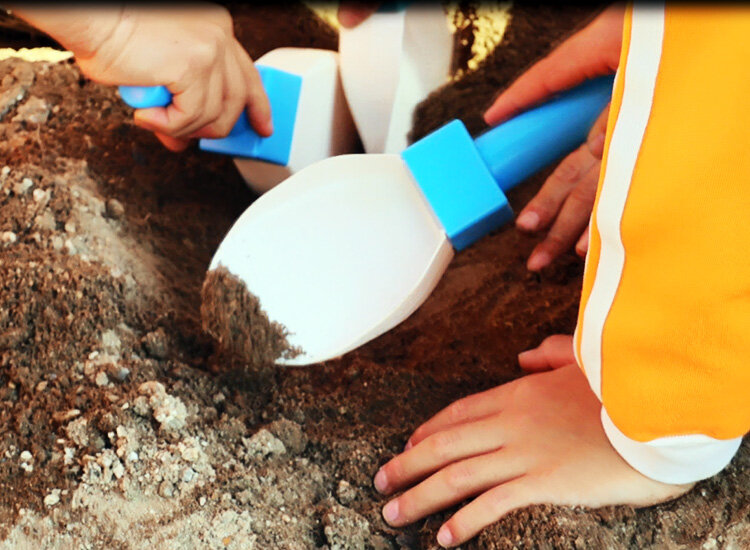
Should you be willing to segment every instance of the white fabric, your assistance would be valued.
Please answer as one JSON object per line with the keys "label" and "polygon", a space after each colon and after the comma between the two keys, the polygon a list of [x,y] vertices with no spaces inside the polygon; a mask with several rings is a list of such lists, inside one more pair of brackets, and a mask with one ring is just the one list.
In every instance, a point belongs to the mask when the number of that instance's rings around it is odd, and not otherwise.
{"label": "white fabric", "polygon": [[636,4],[633,10],[631,34],[627,65],[624,76],[624,91],[622,103],[612,134],[597,210],[597,226],[601,240],[601,251],[593,287],[583,315],[581,339],[581,361],[591,387],[601,401],[602,332],[620,282],[625,256],[620,230],[621,221],[641,143],[649,119],[661,53],[664,28],[664,4],[644,5]]}
{"label": "white fabric", "polygon": [[711,477],[727,466],[739,448],[743,437],[727,440],[719,440],[703,435],[684,435],[659,438],[648,442],[640,442],[630,439],[617,428],[608,415],[604,407],[602,407],[601,417],[604,430],[613,446],[626,462],[642,474],[652,479],[666,483],[679,484],[694,482]]}

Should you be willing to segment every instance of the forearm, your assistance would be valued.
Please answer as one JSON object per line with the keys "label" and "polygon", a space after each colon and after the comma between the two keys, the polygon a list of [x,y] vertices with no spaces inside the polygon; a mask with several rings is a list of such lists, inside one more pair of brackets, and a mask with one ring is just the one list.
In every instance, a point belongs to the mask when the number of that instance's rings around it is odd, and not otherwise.
{"label": "forearm", "polygon": [[59,7],[52,5],[42,5],[28,4],[15,6],[6,4],[5,7],[22,19],[51,36],[68,50],[72,51],[78,58],[84,59],[93,56],[107,39],[114,34],[120,23],[123,16],[123,7],[118,5],[100,6]]}

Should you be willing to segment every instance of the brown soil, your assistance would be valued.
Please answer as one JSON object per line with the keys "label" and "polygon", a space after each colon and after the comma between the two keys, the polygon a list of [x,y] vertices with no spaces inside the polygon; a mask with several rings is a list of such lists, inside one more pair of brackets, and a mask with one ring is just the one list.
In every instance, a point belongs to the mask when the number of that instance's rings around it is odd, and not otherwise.
{"label": "brown soil", "polygon": [[[457,398],[518,377],[516,354],[554,333],[573,330],[583,263],[571,254],[539,277],[526,271],[523,263],[537,240],[506,226],[457,256],[428,302],[401,326],[338,360],[307,368],[227,369],[199,324],[200,290],[210,258],[227,229],[253,198],[228,159],[192,150],[179,155],[166,152],[151,135],[133,127],[131,114],[112,89],[86,81],[72,64],[50,65],[4,61],[0,69],[0,112],[0,255],[0,502],[1,548],[435,548],[435,532],[450,510],[403,529],[390,529],[379,516],[383,500],[370,482],[379,465],[398,452],[415,426]],[[567,507],[535,506],[509,514],[463,548],[750,548],[750,446],[746,440],[730,467],[676,501],[642,510],[618,506],[594,511]],[[517,6],[505,42],[476,72],[434,94],[416,113],[414,136],[420,136],[457,115],[475,132],[482,130],[480,114],[498,90],[591,14],[588,7]],[[335,46],[335,36],[302,8],[234,8],[241,38],[253,58],[278,45]],[[509,197],[516,207],[527,202],[544,179],[539,174]]]}
{"label": "brown soil", "polygon": [[272,364],[279,358],[290,359],[298,355],[302,351],[291,347],[287,339],[288,331],[284,326],[270,319],[262,308],[259,299],[249,292],[245,283],[233,275],[224,267],[209,271],[202,288],[201,318],[204,330],[213,337],[219,350],[228,360],[246,364],[251,368]]}

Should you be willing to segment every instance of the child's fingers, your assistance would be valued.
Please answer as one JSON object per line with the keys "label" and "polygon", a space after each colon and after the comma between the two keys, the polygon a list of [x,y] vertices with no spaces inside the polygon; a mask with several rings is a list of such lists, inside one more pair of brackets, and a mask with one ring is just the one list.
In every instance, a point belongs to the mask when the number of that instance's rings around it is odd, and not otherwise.
{"label": "child's fingers", "polygon": [[273,132],[273,128],[270,103],[265,91],[259,72],[242,46],[238,42],[235,47],[238,49],[237,55],[241,60],[241,64],[247,92],[245,100],[245,107],[247,108],[248,116],[251,126],[262,136],[270,136]]}
{"label": "child's fingers", "polygon": [[575,248],[577,254],[582,257],[585,257],[587,253],[589,244],[589,227],[587,226],[584,230],[577,242]]}
{"label": "child's fingers", "polygon": [[575,151],[571,153],[561,162],[547,179],[542,187],[523,209],[516,220],[516,226],[520,229],[527,231],[536,231],[544,229],[554,220],[568,196],[596,162],[586,145],[582,145]]}
{"label": "child's fingers", "polygon": [[216,119],[200,130],[191,137],[222,138],[228,135],[244,109],[246,92],[245,87],[245,81],[240,64],[232,48],[224,56],[224,92],[221,111]]}
{"label": "child's fingers", "polygon": [[531,271],[539,271],[572,247],[588,224],[594,203],[601,162],[596,160],[581,177],[566,198],[551,228],[543,241],[536,246],[529,257],[526,267]]}
{"label": "child's fingers", "polygon": [[392,459],[379,470],[374,479],[375,487],[379,492],[389,494],[402,487],[411,484],[456,461],[496,450],[502,446],[504,439],[501,420],[497,414],[485,419],[452,427],[429,436],[408,450]]}
{"label": "child's fingers", "polygon": [[174,152],[180,152],[186,149],[189,145],[189,140],[184,139],[180,138],[176,138],[168,135],[157,132],[155,132],[155,135],[164,146],[168,149]]}
{"label": "child's fingers", "polygon": [[438,543],[444,547],[452,547],[471,539],[485,527],[495,522],[513,510],[541,502],[539,498],[539,491],[530,476],[522,476],[497,486],[483,493],[452,516],[440,529],[437,536]]}
{"label": "child's fingers", "polygon": [[502,385],[480,393],[474,394],[456,401],[445,408],[415,430],[407,442],[406,449],[409,449],[432,434],[452,426],[458,425],[499,412],[502,406],[504,396],[507,391],[507,385]]}
{"label": "child's fingers", "polygon": [[518,359],[520,367],[524,370],[531,372],[537,372],[554,369],[569,365],[576,362],[573,346],[573,338],[569,335],[562,335],[558,334],[547,337],[537,348],[525,351],[519,354]]}
{"label": "child's fingers", "polygon": [[546,57],[535,64],[508,87],[494,102],[484,115],[485,121],[490,125],[495,125],[559,92],[570,88],[592,77],[613,73],[617,69],[622,38],[622,22],[624,15],[623,6],[615,5],[607,9],[588,26],[565,41]]}
{"label": "child's fingers", "polygon": [[399,497],[388,502],[383,509],[383,517],[391,526],[404,526],[443,509],[521,475],[524,465],[516,458],[501,450],[451,464],[442,469]]}

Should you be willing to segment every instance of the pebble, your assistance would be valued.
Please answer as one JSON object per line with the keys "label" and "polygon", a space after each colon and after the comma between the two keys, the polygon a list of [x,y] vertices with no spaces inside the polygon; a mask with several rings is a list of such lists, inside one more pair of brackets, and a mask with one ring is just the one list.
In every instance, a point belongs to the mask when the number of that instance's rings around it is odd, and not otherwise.
{"label": "pebble", "polygon": [[268,426],[268,430],[282,441],[284,445],[291,455],[297,455],[303,452],[308,443],[308,439],[301,426],[297,423],[285,418],[281,418],[273,422]]}
{"label": "pebble", "polygon": [[27,191],[33,187],[33,182],[30,178],[26,177],[14,186],[14,192],[18,195],[24,195]]}
{"label": "pebble", "polygon": [[117,220],[121,219],[124,215],[125,209],[121,202],[116,199],[111,198],[106,201],[105,209],[106,207],[106,215],[111,218]]}
{"label": "pebble", "polygon": [[46,507],[52,507],[60,502],[60,489],[55,489],[47,495],[46,495],[43,502]]}
{"label": "pebble", "polygon": [[97,386],[101,387],[106,385],[109,383],[109,379],[107,375],[104,371],[99,371],[101,372],[98,372],[95,378],[95,382]]}
{"label": "pebble", "polygon": [[22,105],[18,108],[16,116],[11,119],[12,122],[26,122],[34,124],[42,124],[47,121],[50,111],[50,107],[44,99],[37,97],[31,97]]}
{"label": "pebble", "polygon": [[34,201],[39,202],[43,200],[47,195],[47,192],[41,189],[38,188],[33,190],[32,196],[34,200]]}
{"label": "pebble", "polygon": [[0,235],[0,240],[2,240],[2,242],[11,244],[16,242],[17,240],[17,234],[11,231],[6,231],[1,234]]}
{"label": "pebble", "polygon": [[29,462],[33,460],[33,455],[27,450],[25,450],[20,453],[20,460],[24,462]]}
{"label": "pebble", "polygon": [[168,346],[166,334],[162,328],[156,330],[148,333],[144,336],[143,343],[149,355],[157,359],[166,359],[168,352]]}

